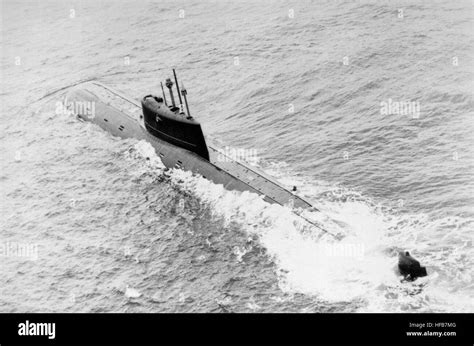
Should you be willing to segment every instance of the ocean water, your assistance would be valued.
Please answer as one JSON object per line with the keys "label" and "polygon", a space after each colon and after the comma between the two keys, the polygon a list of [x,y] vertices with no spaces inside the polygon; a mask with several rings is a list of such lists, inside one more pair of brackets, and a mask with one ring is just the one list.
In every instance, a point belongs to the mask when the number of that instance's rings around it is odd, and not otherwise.
{"label": "ocean water", "polygon": [[[474,198],[473,83],[474,37],[472,33],[474,10],[472,1],[77,1],[1,1],[1,144],[0,312],[474,312],[473,255]],[[151,92],[159,93],[159,82],[170,76],[173,67],[187,87],[191,113],[200,120],[206,134],[226,147],[257,151],[259,167],[288,186],[297,185],[299,193],[322,211],[311,217],[346,236],[337,244],[321,237],[317,230],[302,230],[288,208],[269,205],[253,194],[231,192],[202,178],[179,170],[166,171],[149,144],[115,138],[98,128],[57,112],[57,107],[68,87],[84,80],[96,79],[136,99]],[[407,249],[428,268],[428,277],[404,283],[396,272],[397,252]]]}

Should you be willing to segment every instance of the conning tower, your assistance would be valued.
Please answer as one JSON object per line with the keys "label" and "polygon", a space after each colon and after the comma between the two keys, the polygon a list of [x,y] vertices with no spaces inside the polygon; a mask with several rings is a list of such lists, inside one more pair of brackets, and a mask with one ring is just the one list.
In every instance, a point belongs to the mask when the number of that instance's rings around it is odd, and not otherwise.
{"label": "conning tower", "polygon": [[[189,150],[199,155],[209,161],[209,155],[207,146],[200,123],[195,120],[190,114],[186,95],[187,93],[183,86],[180,94],[177,77],[174,69],[173,70],[174,77],[180,104],[179,108],[175,103],[173,91],[173,83],[169,77],[166,81],[165,84],[169,91],[171,102],[169,106],[166,101],[166,96],[162,85],[163,98],[158,96],[150,95],[145,96],[141,102],[145,126],[148,132],[157,137],[172,144]],[[187,114],[184,112],[181,95],[182,94],[186,103]]]}

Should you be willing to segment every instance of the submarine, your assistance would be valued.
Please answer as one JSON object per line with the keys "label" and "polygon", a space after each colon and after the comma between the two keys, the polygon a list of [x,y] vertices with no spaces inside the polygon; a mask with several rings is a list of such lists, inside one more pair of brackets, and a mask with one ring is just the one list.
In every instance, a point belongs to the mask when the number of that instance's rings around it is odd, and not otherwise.
{"label": "submarine", "polygon": [[[150,94],[143,97],[139,102],[97,81],[89,81],[81,82],[69,88],[63,100],[63,108],[83,120],[94,123],[114,136],[122,138],[133,138],[149,142],[167,169],[177,168],[197,174],[217,184],[222,184],[225,189],[243,192],[247,191],[261,195],[266,202],[290,207],[293,213],[321,231],[337,240],[341,240],[344,236],[339,233],[330,232],[321,225],[302,214],[305,210],[320,211],[312,204],[296,194],[295,186],[291,191],[260,170],[228,155],[204,135],[201,125],[190,113],[186,90],[183,84],[180,90],[175,69],[173,69],[174,82],[168,77],[165,82],[169,97],[169,102],[161,82],[161,96]],[[426,269],[407,252],[399,252],[398,270],[406,279],[411,281],[427,275]],[[175,98],[173,86],[175,86],[179,102]]]}
{"label": "submarine", "polygon": [[[247,191],[261,195],[266,202],[290,207],[294,213],[323,232],[340,239],[341,235],[330,232],[317,223],[300,214],[305,210],[320,211],[310,203],[295,193],[296,186],[290,191],[265,173],[246,163],[228,156],[205,136],[201,124],[190,113],[186,90],[183,85],[179,86],[175,69],[173,69],[174,82],[168,77],[164,83],[169,92],[167,94],[161,82],[161,96],[150,94],[143,97],[139,102],[97,81],[86,81],[71,87],[64,97],[63,104],[65,108],[82,120],[92,122],[111,134],[121,138],[133,138],[149,142],[159,156],[165,167],[182,169],[197,174],[217,184],[222,184],[226,190]],[[177,99],[172,88],[176,88]]]}

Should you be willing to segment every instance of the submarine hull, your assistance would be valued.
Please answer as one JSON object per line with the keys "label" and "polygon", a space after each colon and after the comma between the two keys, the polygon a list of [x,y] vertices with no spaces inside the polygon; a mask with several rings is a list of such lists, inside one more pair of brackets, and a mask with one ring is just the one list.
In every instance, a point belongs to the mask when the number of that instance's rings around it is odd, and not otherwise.
{"label": "submarine hull", "polygon": [[[227,190],[244,191],[249,191],[263,196],[265,201],[282,205],[290,205],[296,208],[315,208],[309,203],[283,187],[263,173],[252,167],[224,155],[222,150],[208,143],[209,161],[193,152],[169,143],[151,134],[145,127],[142,110],[140,103],[98,82],[86,82],[71,89],[67,94],[64,100],[65,106],[81,119],[94,123],[113,135],[123,138],[134,138],[140,140],[145,140],[151,144],[165,166],[169,168],[177,168],[199,174],[217,184],[222,184]],[[94,112],[90,112],[91,107],[77,107],[81,105],[93,105]]]}

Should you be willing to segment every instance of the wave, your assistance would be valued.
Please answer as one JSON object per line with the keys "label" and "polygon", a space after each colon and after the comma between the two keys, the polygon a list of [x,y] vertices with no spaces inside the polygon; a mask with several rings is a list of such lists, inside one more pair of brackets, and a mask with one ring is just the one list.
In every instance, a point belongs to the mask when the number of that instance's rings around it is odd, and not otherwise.
{"label": "wave", "polygon": [[[467,272],[460,280],[471,282],[471,290],[462,290],[447,297],[445,291],[454,279],[445,271],[460,272],[455,262],[448,268],[448,260],[427,240],[429,231],[444,225],[451,227],[456,223],[463,229],[472,225],[472,221],[456,219],[430,220],[426,215],[397,215],[395,211],[381,207],[358,193],[327,184],[323,188],[301,178],[288,176],[282,178],[283,182],[305,186],[299,190],[325,197],[318,199],[317,205],[321,212],[309,212],[304,215],[323,224],[326,228],[342,230],[346,236],[343,240],[336,242],[329,238],[322,237],[318,230],[309,227],[287,207],[266,203],[261,196],[252,193],[229,191],[198,175],[177,169],[165,169],[150,143],[141,141],[133,145],[130,152],[147,164],[141,166],[140,175],[145,170],[164,177],[177,188],[197,198],[224,221],[224,233],[230,224],[235,222],[250,236],[257,239],[277,266],[277,274],[280,288],[285,292],[307,294],[325,302],[360,301],[358,311],[473,311],[472,306],[465,304],[467,298],[472,302],[472,279]],[[401,277],[396,273],[397,253],[407,248],[429,268],[429,276],[410,283],[401,282]],[[278,176],[278,169],[286,165],[271,165],[266,172]],[[239,249],[234,249],[237,257],[246,254]],[[456,234],[464,234],[457,229]]]}

